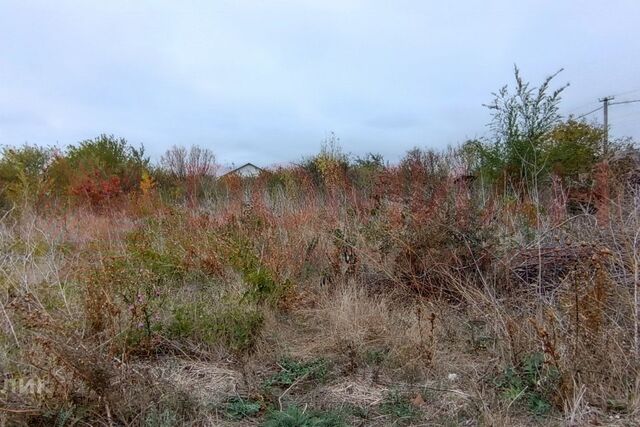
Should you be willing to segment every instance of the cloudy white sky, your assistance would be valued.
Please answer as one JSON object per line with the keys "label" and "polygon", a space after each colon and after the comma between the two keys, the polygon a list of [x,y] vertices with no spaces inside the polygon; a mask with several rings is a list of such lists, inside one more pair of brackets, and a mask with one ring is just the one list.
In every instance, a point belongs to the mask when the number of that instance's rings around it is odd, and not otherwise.
{"label": "cloudy white sky", "polygon": [[[616,94],[616,100],[640,99],[640,0],[461,0],[457,1],[353,0],[226,0],[180,1],[146,0],[72,1],[0,0],[0,145],[29,143],[62,146],[106,132],[122,136],[134,143],[143,143],[155,159],[171,144],[198,144],[212,149],[223,163],[251,161],[265,165],[292,161],[316,151],[327,134],[335,130],[345,150],[358,155],[373,150],[394,161],[412,146],[441,147],[485,134],[489,113],[481,104],[491,101],[491,92],[512,81],[512,64],[517,63],[526,78],[534,82],[563,67],[557,83],[571,82],[564,96],[562,112],[580,114],[598,107],[597,97]],[[613,136],[631,135],[640,140],[640,103],[611,107],[610,118]],[[601,111],[588,117],[601,121]]]}

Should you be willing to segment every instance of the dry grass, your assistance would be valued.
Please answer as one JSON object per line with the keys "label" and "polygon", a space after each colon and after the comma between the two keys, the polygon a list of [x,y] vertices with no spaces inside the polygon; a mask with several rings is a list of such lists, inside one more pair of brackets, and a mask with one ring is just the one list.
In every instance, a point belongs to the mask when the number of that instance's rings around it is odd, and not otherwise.
{"label": "dry grass", "polygon": [[[638,307],[637,287],[640,268],[638,197],[613,205],[615,214],[605,228],[592,217],[569,218],[559,225],[530,208],[530,202],[479,200],[466,211],[455,211],[450,179],[435,184],[430,191],[436,203],[410,186],[405,192],[400,177],[388,172],[391,182],[374,197],[336,186],[323,194],[302,179],[294,189],[270,194],[257,184],[248,206],[242,191],[189,208],[155,201],[157,211],[130,208],[100,213],[79,209],[63,215],[43,215],[28,211],[3,217],[0,229],[2,243],[0,293],[0,368],[6,378],[43,378],[52,386],[46,394],[0,394],[0,416],[18,425],[81,422],[114,425],[258,425],[269,411],[290,405],[343,412],[350,425],[634,425],[640,418]],[[230,398],[240,398],[260,409],[245,419],[233,419],[227,406]],[[325,361],[323,375],[309,371],[317,360]],[[286,379],[278,386],[268,386],[277,375]]]}
{"label": "dry grass", "polygon": [[170,383],[182,392],[190,395],[195,398],[203,405],[222,402],[230,396],[237,395],[242,383],[241,374],[237,371],[224,366],[195,360],[193,361],[172,357],[165,360],[159,360],[152,365],[152,373],[158,380]]}

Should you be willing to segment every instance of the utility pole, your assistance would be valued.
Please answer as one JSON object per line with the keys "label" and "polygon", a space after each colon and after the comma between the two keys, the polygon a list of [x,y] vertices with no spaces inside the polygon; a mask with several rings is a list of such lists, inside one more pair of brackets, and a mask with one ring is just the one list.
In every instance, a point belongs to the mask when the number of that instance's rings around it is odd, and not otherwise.
{"label": "utility pole", "polygon": [[609,153],[608,152],[608,129],[609,131],[608,122],[608,112],[609,102],[615,98],[612,96],[607,96],[599,99],[598,101],[603,102],[604,122],[604,134],[603,149],[605,154]]}
{"label": "utility pole", "polygon": [[578,120],[591,114],[603,109],[604,117],[603,147],[604,154],[607,154],[609,149],[609,133],[608,110],[609,106],[636,103],[640,102],[640,99],[629,100],[614,102],[609,102],[615,99],[614,96],[608,96],[598,99],[598,101],[603,103],[603,106],[597,108],[581,115],[574,119]]}

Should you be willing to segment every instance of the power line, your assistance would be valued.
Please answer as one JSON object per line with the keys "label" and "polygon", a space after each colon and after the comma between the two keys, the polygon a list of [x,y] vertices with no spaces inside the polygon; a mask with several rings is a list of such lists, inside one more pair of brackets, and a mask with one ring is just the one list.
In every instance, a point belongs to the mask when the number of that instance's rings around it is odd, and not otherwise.
{"label": "power line", "polygon": [[640,88],[632,90],[631,90],[615,94],[612,96],[620,96],[627,95],[633,93],[640,92]]}
{"label": "power line", "polygon": [[[600,99],[599,102],[605,102],[605,100],[607,100],[606,102],[608,106],[626,104],[640,102],[640,99],[615,102],[607,102],[614,98],[612,97],[607,97]],[[574,118],[577,120],[587,116],[593,113],[603,109],[606,106],[602,105],[601,106],[581,115],[580,115]]]}
{"label": "power line", "polygon": [[621,112],[621,114],[616,116],[617,117],[626,117],[632,115],[636,115],[640,114],[640,104],[637,104],[634,109],[632,106],[631,108],[627,108],[626,111]]}
{"label": "power line", "polygon": [[588,115],[596,112],[600,110],[604,110],[604,114],[603,118],[604,120],[603,128],[604,132],[603,139],[603,148],[606,154],[608,150],[609,140],[608,136],[609,132],[609,128],[608,113],[609,106],[616,105],[629,104],[633,103],[640,102],[640,99],[620,101],[616,102],[609,102],[615,99],[614,96],[606,96],[597,100],[603,103],[603,105],[595,109],[576,117],[576,121]]}
{"label": "power line", "polygon": [[568,113],[570,114],[574,114],[575,113],[579,110],[581,110],[587,107],[591,107],[593,104],[597,104],[599,102],[595,101],[589,101],[591,102],[582,103],[570,109],[569,109]]}
{"label": "power line", "polygon": [[640,102],[640,99],[636,99],[638,100],[630,100],[617,102],[609,103],[609,105],[617,105],[633,103]]}
{"label": "power line", "polygon": [[598,111],[604,108],[604,106],[601,106],[593,110],[576,117],[575,119],[577,120],[582,118],[593,113]]}
{"label": "power line", "polygon": [[[596,102],[604,102],[601,98],[600,100],[596,101],[589,102],[582,104],[577,107],[570,109],[569,115],[582,108],[588,105],[593,104]],[[600,110],[605,107],[601,106],[595,109],[576,117],[575,119],[579,119]],[[611,98],[612,100],[616,96],[624,95],[639,92],[640,88],[624,92],[613,95]],[[629,103],[640,102],[640,99],[634,100],[609,103],[609,105],[627,104]]]}
{"label": "power line", "polygon": [[603,142],[603,146],[605,153],[608,151],[608,147],[609,143],[608,138],[609,128],[608,113],[608,109],[610,105],[619,105],[640,102],[640,99],[620,101],[616,102],[610,102],[616,98],[613,96],[606,96],[598,100],[603,103],[602,107],[585,114],[581,117],[592,113],[601,109],[603,109],[604,114],[603,118],[604,122],[603,125],[604,135]]}

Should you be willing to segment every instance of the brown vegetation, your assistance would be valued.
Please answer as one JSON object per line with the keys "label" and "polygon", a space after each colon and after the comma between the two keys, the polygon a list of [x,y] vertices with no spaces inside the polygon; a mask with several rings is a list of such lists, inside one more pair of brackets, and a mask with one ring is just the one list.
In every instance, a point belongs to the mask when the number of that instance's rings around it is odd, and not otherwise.
{"label": "brown vegetation", "polygon": [[[517,169],[518,158],[474,157],[473,144],[441,153],[413,150],[397,165],[385,165],[379,156],[350,160],[333,138],[318,155],[301,165],[271,171],[256,178],[219,181],[199,172],[213,158],[196,150],[193,175],[180,166],[154,170],[140,153],[105,135],[46,161],[33,146],[6,154],[0,168],[6,210],[1,221],[0,340],[0,419],[11,425],[324,425],[636,425],[640,420],[639,360],[640,192],[628,168],[613,167],[603,176],[601,165],[617,157],[590,152],[592,164],[578,176],[560,172],[573,166],[553,143],[554,167],[533,176]],[[565,196],[581,185],[598,194],[598,212],[568,210]],[[175,148],[167,159],[189,162],[186,152]],[[561,135],[567,148],[574,130],[570,122]],[[38,173],[13,167],[32,159]],[[86,169],[65,169],[72,162],[94,166]]]}

